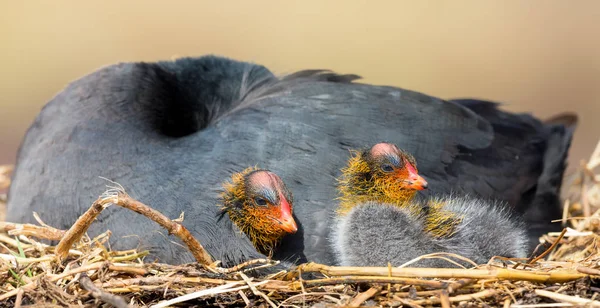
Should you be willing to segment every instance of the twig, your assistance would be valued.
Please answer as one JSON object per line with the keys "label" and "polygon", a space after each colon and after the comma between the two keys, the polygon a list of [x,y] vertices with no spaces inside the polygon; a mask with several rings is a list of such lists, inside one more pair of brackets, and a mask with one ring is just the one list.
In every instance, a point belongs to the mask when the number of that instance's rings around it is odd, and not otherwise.
{"label": "twig", "polygon": [[107,303],[117,308],[123,308],[134,307],[127,304],[127,302],[121,297],[107,292],[97,287],[85,273],[82,273],[79,279],[79,283],[82,288],[90,292],[93,297],[105,303]]}
{"label": "twig", "polygon": [[[179,303],[191,300],[205,296],[210,295],[216,295],[216,294],[232,292],[247,289],[250,287],[246,285],[239,287],[235,287],[243,282],[235,282],[219,286],[211,289],[207,289],[192,293],[181,296],[170,300],[161,302],[155,305],[151,306],[151,308],[161,308],[170,306]],[[254,284],[257,286],[267,283],[269,281],[264,281]]]}
{"label": "twig", "polygon": [[197,262],[208,267],[213,262],[212,258],[203,247],[182,224],[173,221],[165,216],[161,213],[140,202],[133,199],[127,195],[121,192],[119,192],[114,203],[115,204],[128,209],[145,216],[156,222],[168,231],[168,232],[180,238],[186,245],[195,258]]}
{"label": "twig", "polygon": [[139,268],[131,266],[113,265],[109,265],[108,268],[111,271],[126,273],[132,275],[144,275],[149,274],[147,270],[143,268]]}
{"label": "twig", "polygon": [[439,296],[441,305],[444,308],[450,308],[451,306],[450,300],[449,297],[447,290],[442,290]]}
{"label": "twig", "polygon": [[401,298],[397,296],[394,296],[394,300],[398,301],[399,302],[403,305],[405,305],[412,308],[423,308],[423,306],[417,304],[410,300]]}
{"label": "twig", "polygon": [[586,169],[592,170],[598,166],[600,165],[600,141],[599,141],[596,146],[586,166]]}
{"label": "twig", "polygon": [[80,216],[77,220],[65,234],[56,247],[55,251],[59,259],[63,260],[67,257],[69,249],[72,247],[75,242],[79,241],[86,232],[91,224],[102,211],[106,207],[111,204],[112,198],[101,197],[100,196],[84,214]]}
{"label": "twig", "polygon": [[245,271],[248,271],[266,267],[273,266],[279,264],[279,261],[274,260],[262,259],[253,259],[234,266],[230,268],[219,268],[218,267],[217,272],[222,273],[230,273],[237,272],[249,266],[257,264],[261,264],[260,266],[248,269],[245,269]]}
{"label": "twig", "polygon": [[460,289],[466,286],[473,284],[476,281],[473,279],[461,279],[457,281],[450,284],[447,289],[449,294],[451,294]]}
{"label": "twig", "polygon": [[569,199],[565,199],[563,207],[563,213],[562,217],[560,221],[562,226],[565,227],[567,226],[567,220],[569,215],[570,209],[570,201]]}
{"label": "twig", "polygon": [[[407,297],[410,296],[426,297],[427,296],[435,296],[439,295],[440,291],[440,289],[433,289],[435,290],[419,291],[415,292],[411,294],[410,292],[395,292],[394,295]],[[467,290],[457,290],[453,291],[456,293],[465,294],[470,292]]]}
{"label": "twig", "polygon": [[457,262],[450,259],[444,256],[453,257],[466,262],[474,266],[477,266],[477,264],[471,260],[465,257],[452,253],[440,252],[438,253],[434,253],[423,255],[408,261],[398,267],[402,268],[407,267],[412,264],[425,259],[439,259],[444,260],[456,266],[462,268],[466,267]]}
{"label": "twig", "polygon": [[[33,214],[35,220],[43,227],[49,228],[52,229],[56,229],[46,224],[41,218],[38,213],[34,211]],[[65,232],[64,230],[63,232]]]}
{"label": "twig", "polygon": [[535,263],[538,261],[543,258],[551,252],[558,244],[565,234],[567,230],[568,229],[564,228],[563,229],[559,236],[549,248],[541,254],[532,260],[527,263],[530,265]]}
{"label": "twig", "polygon": [[20,308],[22,303],[24,291],[23,289],[19,289],[18,293],[17,291],[17,296],[15,300],[14,308]]}
{"label": "twig", "polygon": [[600,276],[600,270],[587,267],[583,266],[579,266],[575,269],[579,272],[590,275],[599,276]]}
{"label": "twig", "polygon": [[371,287],[371,288],[364,292],[357,295],[348,305],[348,307],[358,307],[364,302],[378,293],[382,289],[375,287]]}
{"label": "twig", "polygon": [[242,290],[239,290],[238,293],[246,305],[246,307],[249,307],[251,304],[248,298]]}
{"label": "twig", "polygon": [[540,303],[541,304],[516,304],[509,306],[512,308],[542,308],[561,307],[571,307],[575,305],[568,303],[548,303],[544,304]]}
{"label": "twig", "polygon": [[35,263],[46,262],[52,261],[55,257],[52,255],[48,255],[38,258],[27,258],[19,257],[12,255],[4,254],[0,254],[0,260],[2,260],[10,262],[14,264],[19,264],[23,265]]}
{"label": "twig", "polygon": [[5,231],[10,235],[23,235],[30,236],[42,239],[53,240],[61,240],[64,235],[66,231],[53,228],[49,227],[44,227],[31,224],[21,224],[4,222],[0,222],[0,228]]}
{"label": "twig", "polygon": [[276,306],[267,295],[262,292],[260,292],[247,276],[244,273],[240,272],[239,275],[250,288],[254,295],[259,296],[260,296],[273,308],[277,308],[277,304]]}
{"label": "twig", "polygon": [[[529,271],[489,267],[488,269],[458,269],[436,268],[393,268],[390,274],[394,277],[440,278],[440,279],[455,278],[489,279],[512,280],[521,280],[545,283],[566,282],[576,280],[585,277],[586,275],[570,269],[557,270],[552,272]],[[320,272],[330,276],[366,275],[375,276],[389,276],[389,269],[386,267],[338,267],[312,263],[308,263],[298,266],[305,272]]]}
{"label": "twig", "polygon": [[[583,214],[586,218],[587,217],[591,216],[591,210],[589,202],[587,196],[586,173],[582,170],[581,177],[581,198],[583,209]],[[586,165],[585,161],[581,162],[582,169],[586,169]]]}
{"label": "twig", "polygon": [[[113,280],[105,282],[98,286],[105,289],[129,287],[139,285],[147,286],[152,285],[173,284],[188,285],[209,284],[220,285],[228,283],[239,282],[236,280],[228,280],[211,278],[197,277],[173,276],[150,276],[148,277]],[[289,282],[277,280],[268,280],[268,283],[261,285],[263,289],[279,291],[289,290]]]}
{"label": "twig", "polygon": [[396,277],[376,276],[348,276],[344,277],[328,278],[323,279],[305,280],[301,282],[299,281],[295,281],[290,284],[291,289],[300,290],[302,285],[309,287],[331,285],[354,283],[391,283],[409,285],[413,285],[424,286],[434,288],[445,288],[448,284],[444,282],[432,280],[426,280]]}
{"label": "twig", "polygon": [[558,302],[565,302],[578,305],[584,305],[587,307],[600,307],[600,302],[598,301],[581,298],[567,295],[561,294],[554,292],[537,289],[534,291],[537,295],[549,298],[554,300]]}
{"label": "twig", "polygon": [[169,232],[169,234],[173,234],[180,238],[186,245],[199,263],[208,266],[213,262],[211,257],[202,246],[191,234],[184,226],[179,223],[172,221],[161,213],[138,201],[134,200],[122,191],[117,191],[115,195],[108,191],[95,201],[92,205],[75,223],[66,233],[62,240],[58,244],[56,250],[57,255],[62,259],[66,257],[68,249],[83,236],[93,221],[108,205],[113,204],[123,207],[145,216],[159,224]]}
{"label": "twig", "polygon": [[506,287],[506,285],[501,286],[503,287],[506,292],[509,296],[511,298],[507,298],[508,304],[510,304],[511,300],[512,299],[516,304],[517,300],[515,296],[511,290]]}
{"label": "twig", "polygon": [[[471,294],[460,295],[448,298],[448,302],[457,302],[483,298],[493,296],[500,292],[499,290],[489,289]],[[440,304],[441,302],[440,298],[434,298],[432,299],[428,299],[424,300],[414,301],[414,303],[427,305]]]}
{"label": "twig", "polygon": [[26,285],[16,289],[12,290],[0,295],[0,301],[2,301],[12,297],[18,295],[19,292],[23,292],[33,290],[37,285],[37,283],[38,282],[34,281]]}
{"label": "twig", "polygon": [[161,276],[151,276],[147,277],[114,280],[103,282],[100,286],[103,288],[107,288],[124,287],[134,285],[158,285],[166,283],[199,283],[222,284],[234,281],[228,281],[220,279],[216,279],[197,277],[185,277],[177,276],[173,277]]}
{"label": "twig", "polygon": [[342,306],[342,304],[338,299],[331,297],[331,295],[335,295],[340,296],[340,294],[339,293],[327,292],[305,292],[297,294],[287,297],[284,301],[280,302],[279,308],[280,307],[285,306],[285,303],[293,300],[298,297],[302,297],[302,300],[304,304],[307,296],[308,297],[314,295],[321,295],[325,298],[330,297],[331,300],[339,304],[338,305],[338,306]]}

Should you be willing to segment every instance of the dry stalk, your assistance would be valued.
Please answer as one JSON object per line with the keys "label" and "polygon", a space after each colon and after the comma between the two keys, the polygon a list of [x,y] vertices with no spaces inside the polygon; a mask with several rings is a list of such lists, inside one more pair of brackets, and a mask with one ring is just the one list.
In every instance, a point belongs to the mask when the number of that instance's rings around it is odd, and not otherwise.
{"label": "dry stalk", "polygon": [[[568,229],[564,228],[558,237],[554,242],[548,249],[538,256],[526,263],[529,265],[533,264],[542,259],[552,251],[554,250],[561,240],[565,234],[567,230]],[[516,267],[520,264],[516,264],[514,268],[518,268]]]}
{"label": "dry stalk", "polygon": [[476,280],[472,279],[461,279],[457,281],[449,284],[449,285],[447,288],[449,294],[451,294],[458,290],[474,283],[475,283]]}
{"label": "dry stalk", "polygon": [[[449,302],[456,302],[467,301],[475,299],[480,299],[490,297],[496,295],[502,291],[498,289],[487,289],[482,291],[471,294],[466,294],[447,298]],[[441,303],[441,298],[433,298],[431,299],[415,301],[414,303],[422,305],[432,305]],[[516,293],[521,293],[527,290],[526,288],[521,288],[512,292]]]}
{"label": "dry stalk", "polygon": [[440,288],[446,288],[449,283],[433,280],[426,280],[406,278],[396,277],[390,277],[378,275],[376,276],[350,276],[320,279],[297,281],[291,283],[290,288],[297,290],[301,289],[302,286],[309,287],[332,285],[337,285],[345,283],[375,283],[384,284],[388,283],[420,286],[439,289]]}
{"label": "dry stalk", "polygon": [[[170,306],[176,304],[206,296],[232,292],[233,292],[250,288],[247,285],[239,287],[235,287],[244,283],[242,282],[236,282],[223,285],[210,289],[203,290],[175,298],[170,300],[164,301],[158,304],[151,306],[151,308],[161,308]],[[269,281],[263,281],[255,284],[254,286],[259,286],[268,282]]]}
{"label": "dry stalk", "polygon": [[66,231],[50,227],[33,225],[34,224],[20,224],[4,222],[0,222],[0,229],[6,232],[10,235],[22,235],[35,237],[40,239],[55,240],[61,240],[66,232]]}
{"label": "dry stalk", "polygon": [[117,279],[106,282],[101,283],[98,287],[106,288],[110,288],[123,287],[135,285],[160,285],[168,283],[171,284],[175,283],[184,284],[198,284],[202,283],[219,285],[227,283],[236,282],[231,280],[216,279],[199,277],[170,276],[150,276],[148,277],[137,278],[123,279]]}
{"label": "dry stalk", "polygon": [[240,276],[248,286],[250,288],[254,295],[260,296],[264,298],[267,303],[273,308],[277,308],[277,307],[267,295],[262,292],[259,291],[249,278],[244,273],[240,272],[239,274]]}
{"label": "dry stalk", "polygon": [[422,308],[424,307],[420,305],[413,302],[413,301],[403,298],[397,297],[399,296],[394,296],[394,300],[398,301],[400,304],[405,305],[412,308]]}
{"label": "dry stalk", "polygon": [[579,272],[590,275],[596,276],[600,276],[600,270],[596,269],[594,269],[584,266],[577,266],[576,270]]}
{"label": "dry stalk", "polygon": [[10,165],[0,165],[0,191],[9,187],[11,182],[10,175],[12,172],[14,168],[14,166]]}
{"label": "dry stalk", "polygon": [[16,297],[15,302],[15,308],[20,308],[22,303],[24,291],[21,289],[19,289],[19,290]]}
{"label": "dry stalk", "polygon": [[113,198],[111,197],[99,197],[85,213],[81,215],[68,231],[65,234],[56,247],[56,254],[62,261],[67,257],[69,249],[73,246],[75,242],[79,241],[99,214],[101,213],[103,209],[110,205]]}
{"label": "dry stalk", "polygon": [[439,296],[440,303],[443,308],[449,308],[451,307],[451,303],[448,292],[446,290],[442,290]]}
{"label": "dry stalk", "polygon": [[[240,271],[247,271],[256,270],[272,266],[279,264],[279,261],[275,260],[263,259],[253,259],[234,266],[229,268],[218,268],[213,265],[208,269],[215,269],[216,272],[223,273],[232,273]],[[246,269],[246,268],[257,264],[261,265],[254,267]]]}
{"label": "dry stalk", "polygon": [[114,295],[103,290],[94,285],[91,279],[84,273],[79,277],[79,283],[82,288],[90,292],[93,297],[103,302],[111,305],[117,308],[123,308],[136,307],[128,305],[126,301],[122,297]]}
{"label": "dry stalk", "polygon": [[424,278],[438,278],[442,279],[457,278],[486,279],[517,280],[545,283],[568,282],[587,276],[572,269],[561,269],[549,272],[531,271],[498,268],[488,267],[488,269],[456,269],[434,268],[392,268],[391,271],[386,267],[338,267],[312,263],[299,265],[303,272],[320,272],[329,276],[342,276],[357,275],[362,276],[366,275],[375,276],[409,277]]}
{"label": "dry stalk", "polygon": [[212,258],[203,247],[181,223],[172,221],[161,213],[140,202],[135,200],[123,193],[119,193],[114,203],[115,204],[128,209],[145,216],[156,222],[168,231],[168,232],[180,238],[187,246],[195,258],[197,262],[203,265],[208,266],[214,262]]}
{"label": "dry stalk", "polygon": [[586,307],[600,307],[600,302],[598,301],[586,299],[581,298],[567,295],[561,294],[554,292],[537,289],[535,292],[537,295],[549,298],[554,300],[558,302],[565,302],[576,305],[583,305]]}
{"label": "dry stalk", "polygon": [[381,291],[381,287],[371,287],[371,288],[364,292],[357,295],[348,305],[348,307],[358,307],[364,302],[372,297],[376,294]]}

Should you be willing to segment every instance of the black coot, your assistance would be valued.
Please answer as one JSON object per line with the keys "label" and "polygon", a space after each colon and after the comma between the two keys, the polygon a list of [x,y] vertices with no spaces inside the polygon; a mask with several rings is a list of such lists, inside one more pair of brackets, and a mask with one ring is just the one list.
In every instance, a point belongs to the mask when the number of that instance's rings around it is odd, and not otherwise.
{"label": "black coot", "polygon": [[[7,221],[33,222],[32,211],[37,211],[47,223],[60,228],[68,228],[104,190],[105,177],[122,184],[131,196],[174,218],[185,212],[185,224],[215,258],[230,264],[259,255],[247,239],[224,230],[217,203],[221,182],[232,173],[256,164],[277,173],[293,193],[298,232],[284,240],[277,257],[293,260],[332,263],[334,258],[327,239],[336,206],[335,179],[344,165],[348,150],[384,140],[394,143],[412,153],[419,161],[419,171],[429,182],[428,195],[460,191],[474,195],[505,200],[519,212],[559,213],[558,193],[573,129],[562,124],[543,123],[528,115],[517,115],[498,110],[495,105],[484,102],[451,102],[399,88],[352,83],[356,75],[339,75],[326,71],[304,71],[279,79],[263,66],[211,56],[153,63],[125,63],[105,67],[72,83],[45,106],[28,131],[19,152],[13,183],[9,192]],[[124,209],[108,209],[90,229],[91,235],[111,229],[114,248],[130,248],[138,244],[149,249],[163,262],[178,263],[192,261],[191,255],[156,225]],[[529,215],[529,222],[547,227],[549,215]],[[532,204],[533,196],[539,192],[547,193],[547,204]]]}

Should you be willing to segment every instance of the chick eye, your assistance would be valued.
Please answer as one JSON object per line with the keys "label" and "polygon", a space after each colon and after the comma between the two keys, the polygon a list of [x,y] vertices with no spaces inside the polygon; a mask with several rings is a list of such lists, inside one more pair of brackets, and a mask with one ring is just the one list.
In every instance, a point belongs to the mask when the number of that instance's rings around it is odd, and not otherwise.
{"label": "chick eye", "polygon": [[259,206],[265,206],[267,205],[267,201],[264,198],[260,197],[255,197],[254,200],[255,204]]}
{"label": "chick eye", "polygon": [[385,164],[381,166],[382,171],[387,172],[391,172],[395,169],[390,165],[388,164]]}

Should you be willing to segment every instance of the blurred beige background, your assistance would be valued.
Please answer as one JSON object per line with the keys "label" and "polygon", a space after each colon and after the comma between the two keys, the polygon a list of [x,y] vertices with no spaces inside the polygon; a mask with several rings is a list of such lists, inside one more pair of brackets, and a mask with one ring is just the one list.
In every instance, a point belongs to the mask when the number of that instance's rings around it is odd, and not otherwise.
{"label": "blurred beige background", "polygon": [[263,64],[279,74],[307,68],[329,68],[340,72],[361,74],[369,83],[393,85],[444,98],[459,97],[477,97],[511,103],[507,108],[514,111],[530,111],[543,118],[565,111],[576,111],[581,118],[571,155],[571,166],[588,157],[600,135],[600,124],[597,119],[600,112],[600,1],[412,1],[223,1],[111,1],[95,2],[73,1],[15,1],[1,0],[0,8],[0,163],[13,163],[21,138],[41,107],[69,82],[102,66],[122,61],[151,61],[183,56],[195,56],[212,53]]}

